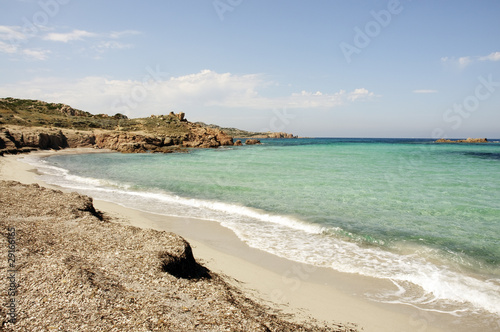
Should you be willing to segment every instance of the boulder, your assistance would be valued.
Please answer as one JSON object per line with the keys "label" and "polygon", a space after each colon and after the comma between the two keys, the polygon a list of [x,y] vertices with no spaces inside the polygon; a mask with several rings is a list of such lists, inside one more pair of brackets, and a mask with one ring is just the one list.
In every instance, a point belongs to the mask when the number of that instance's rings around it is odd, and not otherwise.
{"label": "boulder", "polygon": [[181,113],[176,114],[177,118],[181,121],[184,121],[185,119],[185,113],[183,112],[179,112]]}
{"label": "boulder", "polygon": [[158,257],[161,263],[161,269],[177,278],[190,279],[212,279],[209,270],[197,263],[193,255],[190,244],[181,237],[178,241],[176,246],[173,246],[167,250],[162,251],[158,253]]}
{"label": "boulder", "polygon": [[246,145],[250,145],[261,144],[261,142],[259,140],[255,139],[247,139],[245,142]]}
{"label": "boulder", "polygon": [[236,142],[234,142],[234,146],[242,146],[242,141],[240,140],[236,140]]}

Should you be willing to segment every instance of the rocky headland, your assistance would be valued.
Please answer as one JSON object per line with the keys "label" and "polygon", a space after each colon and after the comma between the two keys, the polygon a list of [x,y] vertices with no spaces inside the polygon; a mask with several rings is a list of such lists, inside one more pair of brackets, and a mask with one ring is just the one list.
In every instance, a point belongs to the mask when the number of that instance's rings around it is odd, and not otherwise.
{"label": "rocky headland", "polygon": [[67,105],[50,103],[34,100],[25,100],[10,98],[2,98],[0,102],[0,155],[6,153],[18,153],[30,151],[37,149],[58,149],[84,147],[104,148],[126,153],[149,152],[167,152],[178,151],[184,148],[213,148],[221,146],[234,145],[233,138],[221,130],[189,122],[183,113],[176,114],[172,112],[166,115],[153,115],[147,118],[129,119],[121,114],[110,116],[103,114],[94,115],[90,113],[75,109]]}

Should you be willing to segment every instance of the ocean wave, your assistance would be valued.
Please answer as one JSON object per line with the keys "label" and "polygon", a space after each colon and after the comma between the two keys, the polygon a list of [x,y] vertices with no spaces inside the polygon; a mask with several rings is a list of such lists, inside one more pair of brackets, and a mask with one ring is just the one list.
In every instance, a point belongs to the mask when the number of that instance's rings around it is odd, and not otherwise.
{"label": "ocean wave", "polygon": [[376,300],[391,303],[399,302],[423,307],[431,306],[436,310],[458,316],[466,307],[468,311],[483,310],[500,316],[500,279],[482,279],[452,270],[446,265],[429,262],[425,250],[404,254],[390,251],[377,246],[365,246],[354,241],[347,241],[340,234],[344,233],[342,229],[324,227],[312,224],[290,216],[274,215],[261,210],[235,204],[182,197],[163,191],[148,191],[132,190],[129,185],[117,183],[103,179],[87,178],[71,174],[68,170],[49,164],[46,160],[27,156],[23,161],[30,163],[43,174],[42,178],[49,183],[77,190],[98,199],[110,201],[129,207],[158,214],[214,220],[234,231],[239,238],[251,246],[290,260],[322,267],[328,267],[338,271],[391,280],[397,287],[396,291],[371,295]]}

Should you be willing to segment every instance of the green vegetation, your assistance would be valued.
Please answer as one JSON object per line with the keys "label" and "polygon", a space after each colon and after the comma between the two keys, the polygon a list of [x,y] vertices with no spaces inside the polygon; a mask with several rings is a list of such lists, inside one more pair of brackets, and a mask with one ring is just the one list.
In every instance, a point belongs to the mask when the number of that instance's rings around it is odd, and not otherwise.
{"label": "green vegetation", "polygon": [[181,121],[177,116],[173,114],[158,116],[152,116],[147,118],[129,119],[124,115],[119,113],[112,116],[101,114],[94,115],[88,112],[82,111],[60,103],[48,103],[43,101],[11,98],[0,98],[0,125],[15,125],[31,127],[54,127],[72,129],[84,131],[89,131],[97,129],[121,131],[140,131],[157,134],[182,135],[189,132],[185,122]]}

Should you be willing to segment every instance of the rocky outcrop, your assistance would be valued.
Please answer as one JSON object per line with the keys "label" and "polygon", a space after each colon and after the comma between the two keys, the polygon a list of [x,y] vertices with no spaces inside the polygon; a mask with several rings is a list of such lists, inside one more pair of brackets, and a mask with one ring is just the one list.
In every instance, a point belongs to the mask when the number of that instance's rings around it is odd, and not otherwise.
{"label": "rocky outcrop", "polygon": [[0,155],[7,153],[18,153],[30,151],[37,149],[52,149],[57,150],[69,147],[68,140],[61,130],[55,130],[33,129],[31,128],[26,130],[6,129],[0,129]]}
{"label": "rocky outcrop", "polygon": [[184,112],[176,113],[172,112],[168,115],[153,115],[147,118],[128,119],[125,115],[119,114],[112,116],[101,114],[96,115],[75,109],[67,105],[48,103],[36,100],[24,100],[9,98],[0,99],[0,124],[5,125],[0,131],[0,154],[24,152],[25,149],[57,149],[84,147],[92,147],[129,153],[142,152],[171,152],[176,149],[187,148],[215,148],[220,146],[233,145],[233,138],[220,129],[209,127],[187,121]]}
{"label": "rocky outcrop", "polygon": [[268,133],[268,138],[296,138],[298,137],[290,133],[280,132],[270,132],[272,133]]}
{"label": "rocky outcrop", "polygon": [[[63,114],[67,115],[68,116],[89,116],[89,113],[79,110],[73,108],[68,105],[61,104],[59,111]],[[39,103],[43,103],[44,102],[38,101]]]}
{"label": "rocky outcrop", "polygon": [[185,119],[185,113],[183,112],[177,113],[177,114],[172,111],[172,112],[169,113],[169,116],[171,116],[175,117],[181,121],[187,121],[187,119]]}
{"label": "rocky outcrop", "polygon": [[255,139],[247,139],[245,142],[246,145],[250,145],[261,144],[261,142],[259,140]]}
{"label": "rocky outcrop", "polygon": [[188,130],[184,133],[176,135],[158,134],[139,132],[125,132],[101,130],[97,131],[78,131],[66,129],[61,130],[57,129],[24,127],[0,129],[0,155],[7,153],[18,153],[40,149],[53,149],[57,150],[67,148],[90,147],[102,149],[109,149],[125,153],[139,153],[150,152],[169,153],[186,147],[195,148],[214,148],[227,145],[233,145],[233,139],[222,131],[217,129],[207,128],[187,122],[183,125],[188,126]]}
{"label": "rocky outcrop", "polygon": [[36,131],[32,132],[28,131],[12,131],[10,135],[14,138],[14,142],[17,143],[18,147],[28,147],[44,149],[52,149],[56,150],[63,149],[69,147],[67,139],[60,129],[57,131],[47,131],[49,132]]}
{"label": "rocky outcrop", "polygon": [[458,140],[440,139],[436,140],[436,143],[486,143],[488,142],[487,138],[468,138],[464,140]]}
{"label": "rocky outcrop", "polygon": [[242,141],[241,140],[237,140],[234,142],[234,146],[242,146]]}
{"label": "rocky outcrop", "polygon": [[190,123],[188,128],[190,132],[182,144],[186,147],[209,148],[224,146],[233,145],[233,138],[222,131],[218,129],[213,128],[203,127],[201,125]]}
{"label": "rocky outcrop", "polygon": [[126,153],[149,152],[170,152],[174,150],[168,147],[181,144],[183,137],[174,137],[158,136],[146,134],[128,133],[104,132],[100,132],[95,135],[95,148],[108,149]]}

